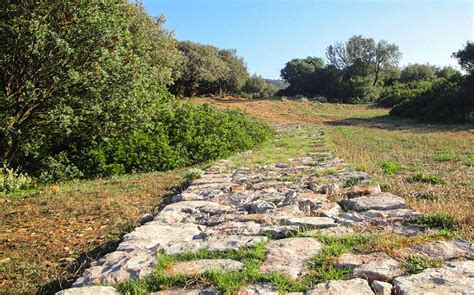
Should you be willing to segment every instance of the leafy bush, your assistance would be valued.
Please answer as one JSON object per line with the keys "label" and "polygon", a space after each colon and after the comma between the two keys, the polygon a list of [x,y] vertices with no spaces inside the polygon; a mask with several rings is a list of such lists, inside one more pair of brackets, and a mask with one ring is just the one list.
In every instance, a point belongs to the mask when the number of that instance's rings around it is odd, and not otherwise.
{"label": "leafy bush", "polygon": [[23,189],[29,188],[33,183],[33,179],[28,176],[28,175],[17,172],[4,166],[3,168],[0,168],[0,192],[7,193]]}
{"label": "leafy bush", "polygon": [[[86,178],[147,171],[165,170],[227,156],[235,152],[247,149],[269,137],[272,132],[268,126],[247,117],[240,112],[218,111],[206,105],[198,107],[178,102],[166,89],[179,75],[177,65],[181,62],[176,40],[162,27],[163,19],[149,17],[141,5],[122,1],[53,1],[40,0],[36,1],[8,1],[0,9],[0,58],[0,158],[7,166],[28,174],[46,183],[75,178]],[[247,77],[244,63],[233,50],[216,50],[219,59],[228,63],[226,73],[237,70],[243,78]],[[217,89],[224,92],[241,88],[245,80],[223,75],[215,83],[203,85],[207,89]],[[7,187],[25,187],[23,175],[10,172],[1,185]],[[19,186],[10,184],[18,177]]]}
{"label": "leafy bush", "polygon": [[388,175],[392,175],[396,173],[401,169],[400,165],[397,161],[385,160],[379,163],[380,168],[384,171],[384,173]]}
{"label": "leafy bush", "polygon": [[413,223],[431,228],[441,228],[447,230],[453,230],[456,228],[457,224],[453,217],[446,213],[444,214],[434,213],[436,214],[430,214],[422,215],[411,217],[408,221],[409,223]]}
{"label": "leafy bush", "polygon": [[445,180],[440,177],[435,175],[417,174],[410,179],[413,182],[418,182],[434,184],[445,184],[447,183],[446,180]]}
{"label": "leafy bush", "polygon": [[424,257],[416,256],[411,255],[402,262],[402,266],[407,274],[415,274],[419,273],[428,268],[438,268],[442,265],[442,261],[439,259],[433,259]]}
{"label": "leafy bush", "polygon": [[392,107],[405,101],[411,100],[423,93],[432,88],[433,84],[431,81],[413,81],[415,82],[403,83],[395,82],[393,85],[386,87],[381,94],[377,102],[380,105],[386,107]]}

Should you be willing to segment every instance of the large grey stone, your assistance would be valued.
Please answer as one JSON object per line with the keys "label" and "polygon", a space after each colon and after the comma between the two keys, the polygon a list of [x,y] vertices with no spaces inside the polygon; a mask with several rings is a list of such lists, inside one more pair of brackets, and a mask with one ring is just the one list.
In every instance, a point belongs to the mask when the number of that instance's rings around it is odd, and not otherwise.
{"label": "large grey stone", "polygon": [[402,209],[406,207],[406,203],[401,197],[393,195],[389,193],[383,193],[376,195],[366,196],[340,201],[340,204],[347,210],[361,211],[376,210],[383,210]]}
{"label": "large grey stone", "polygon": [[233,212],[233,210],[228,206],[220,204],[215,202],[203,201],[180,201],[182,202],[173,203],[166,206],[154,219],[164,224],[191,223],[204,223],[209,216]]}
{"label": "large grey stone", "polygon": [[421,255],[426,256],[431,258],[435,258],[445,260],[449,260],[462,257],[470,258],[474,255],[472,245],[466,241],[458,240],[451,241],[435,241],[422,245],[413,246],[409,251],[414,255]]}
{"label": "large grey stone", "polygon": [[375,280],[375,281],[372,282],[372,285],[376,295],[391,295],[392,293],[393,286],[389,283]]}
{"label": "large grey stone", "polygon": [[175,275],[182,274],[192,276],[204,273],[206,271],[211,270],[234,271],[241,270],[243,267],[243,263],[234,260],[228,259],[202,259],[200,260],[196,260],[180,262],[173,264],[166,269],[166,273],[170,275]]}
{"label": "large grey stone", "polygon": [[219,291],[212,288],[200,289],[194,289],[176,288],[172,288],[170,289],[164,290],[150,293],[150,295],[221,295],[224,293]]}
{"label": "large grey stone", "polygon": [[144,250],[136,250],[128,252],[122,251],[117,251],[110,253],[91,264],[90,268],[86,269],[82,276],[71,286],[75,287],[79,287],[91,284],[113,284],[122,282],[126,280],[140,278],[144,277],[153,273],[157,265],[156,260],[156,253]]}
{"label": "large grey stone", "polygon": [[294,225],[298,226],[302,228],[314,229],[315,228],[324,228],[336,226],[336,225],[333,219],[326,217],[294,217],[292,218],[288,218],[283,220],[283,223],[287,225]]}
{"label": "large grey stone", "polygon": [[207,228],[206,233],[216,236],[219,235],[258,235],[261,229],[261,225],[258,223],[250,221],[246,222],[230,221],[226,221],[216,226]]}
{"label": "large grey stone", "polygon": [[169,243],[179,241],[190,241],[201,235],[202,231],[206,227],[193,224],[190,224],[162,225],[159,221],[153,221],[147,223],[144,225],[137,228],[130,233],[126,234],[117,249],[119,251],[129,251],[137,249],[143,249],[155,251],[163,249],[166,249]]}
{"label": "large grey stone", "polygon": [[374,293],[371,289],[367,281],[359,278],[348,280],[336,280],[318,284],[314,287],[306,292],[306,295],[319,295],[323,294],[328,295],[374,295]]}
{"label": "large grey stone", "polygon": [[265,259],[259,270],[265,273],[278,272],[288,275],[289,277],[296,278],[303,273],[308,259],[317,254],[321,251],[322,247],[321,243],[312,238],[288,238],[286,239],[270,241],[267,246],[267,253]]}
{"label": "large grey stone", "polygon": [[116,291],[116,289],[112,287],[108,286],[85,286],[87,287],[73,288],[72,288],[60,291],[54,294],[59,295],[88,295],[92,294],[99,295],[119,295],[120,293]]}
{"label": "large grey stone", "polygon": [[211,236],[204,239],[199,239],[188,241],[184,241],[182,242],[178,241],[170,243],[165,249],[165,253],[172,255],[188,252],[195,252],[204,249],[206,249],[212,252],[231,250],[236,250],[238,249],[252,247],[259,243],[267,241],[267,237],[263,236],[252,236],[230,235],[219,235],[217,236]]}
{"label": "large grey stone", "polygon": [[366,279],[370,281],[376,280],[383,281],[390,281],[395,277],[405,274],[399,262],[384,253],[373,253],[365,255],[358,255],[347,253],[340,255],[335,261],[333,265],[337,268],[341,268],[343,267],[353,269],[353,276]]}
{"label": "large grey stone", "polygon": [[422,272],[417,274],[398,277],[393,280],[395,294],[404,295],[417,294],[436,295],[455,294],[470,295],[474,294],[474,261],[459,261],[448,263],[444,268],[433,268],[427,269]]}

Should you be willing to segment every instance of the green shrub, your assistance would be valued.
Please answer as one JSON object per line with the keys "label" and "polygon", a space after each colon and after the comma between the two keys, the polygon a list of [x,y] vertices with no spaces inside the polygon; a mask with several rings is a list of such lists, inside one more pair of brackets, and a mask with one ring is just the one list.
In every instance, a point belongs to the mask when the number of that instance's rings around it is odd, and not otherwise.
{"label": "green shrub", "polygon": [[442,261],[439,259],[432,259],[423,257],[415,256],[411,255],[413,256],[410,256],[402,262],[402,266],[405,270],[406,274],[415,274],[419,273],[428,268],[438,268],[442,265]]}
{"label": "green shrub", "polygon": [[427,91],[433,87],[433,83],[430,81],[415,81],[407,83],[402,83],[396,82],[392,85],[384,89],[380,96],[377,102],[380,105],[386,107],[392,107],[405,101],[409,101]]}
{"label": "green shrub", "polygon": [[4,166],[3,168],[0,168],[0,192],[7,193],[29,188],[33,183],[33,179],[28,176],[28,175],[17,172]]}
{"label": "green shrub", "polygon": [[427,183],[432,184],[447,184],[447,181],[438,176],[434,175],[418,174],[417,174],[410,178],[410,181],[415,182]]}
{"label": "green shrub", "polygon": [[437,213],[431,214],[422,215],[411,217],[408,221],[409,223],[413,223],[431,228],[439,228],[447,230],[454,230],[457,224],[453,217],[446,213],[443,214]]}
{"label": "green shrub", "polygon": [[399,172],[400,168],[401,168],[399,163],[397,161],[385,160],[379,163],[380,168],[384,171],[384,173],[388,175],[392,175],[398,172]]}
{"label": "green shrub", "polygon": [[191,180],[199,179],[201,176],[203,172],[202,170],[196,168],[192,168],[188,170],[184,176],[184,179],[188,181],[193,181]]}

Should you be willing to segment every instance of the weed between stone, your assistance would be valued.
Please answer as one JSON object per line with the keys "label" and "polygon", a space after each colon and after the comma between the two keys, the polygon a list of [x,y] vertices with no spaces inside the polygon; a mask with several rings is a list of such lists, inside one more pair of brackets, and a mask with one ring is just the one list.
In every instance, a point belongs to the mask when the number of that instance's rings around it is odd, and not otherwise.
{"label": "weed between stone", "polygon": [[402,262],[402,265],[404,269],[407,274],[415,274],[419,273],[428,268],[437,268],[441,266],[442,262],[441,260],[437,259],[433,259],[417,256],[412,256],[414,255],[410,256]]}

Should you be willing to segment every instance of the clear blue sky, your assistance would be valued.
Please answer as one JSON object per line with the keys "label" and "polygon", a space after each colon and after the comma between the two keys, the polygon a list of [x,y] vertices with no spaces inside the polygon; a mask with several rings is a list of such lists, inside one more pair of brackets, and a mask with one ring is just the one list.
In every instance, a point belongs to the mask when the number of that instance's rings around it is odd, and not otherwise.
{"label": "clear blue sky", "polygon": [[474,40],[474,0],[417,1],[413,0],[387,1],[353,1],[335,0],[331,1],[289,0],[144,0],[145,7],[151,15],[165,14],[167,20],[166,27],[175,32],[177,39],[209,44],[224,48],[234,48],[245,60],[251,73],[256,73],[268,78],[278,78],[280,69],[292,58],[303,58],[307,56],[325,57],[325,48],[336,41],[344,41],[356,34],[386,40],[397,44],[403,54],[401,65],[412,63],[428,63],[438,65],[456,65],[456,61],[450,57],[452,52],[462,47],[467,40]]}

